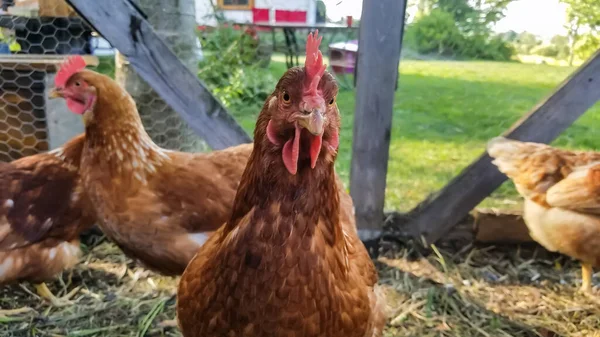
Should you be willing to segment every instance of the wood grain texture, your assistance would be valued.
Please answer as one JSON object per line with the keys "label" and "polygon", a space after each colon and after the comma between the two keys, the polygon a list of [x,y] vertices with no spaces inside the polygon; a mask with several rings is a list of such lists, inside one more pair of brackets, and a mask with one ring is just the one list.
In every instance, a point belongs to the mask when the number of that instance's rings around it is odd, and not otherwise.
{"label": "wood grain texture", "polygon": [[353,151],[351,167],[351,193],[356,209],[357,225],[361,231],[361,240],[370,239],[366,233],[378,233],[383,219],[383,213],[392,118],[394,95],[397,78],[406,6],[406,0],[379,0],[365,2],[363,6],[359,36],[359,53],[357,65],[357,90],[353,139]]}
{"label": "wood grain texture", "polygon": [[195,75],[191,72],[187,68],[157,35],[155,31],[135,5],[126,0],[89,1],[83,0],[67,0],[70,4],[83,17],[105,38],[126,57],[139,75],[146,80],[161,97],[214,149],[221,149],[240,144],[250,142],[250,138],[228,113],[224,107]]}
{"label": "wood grain texture", "polygon": [[[579,117],[600,99],[600,53],[597,53],[568,78],[548,97],[543,100],[502,135],[508,138],[524,141],[543,143],[548,143],[556,138]],[[415,235],[424,237],[427,243],[432,243],[438,240],[463,218],[471,210],[489,195],[507,179],[491,162],[491,158],[485,153],[466,168],[432,198],[423,202],[411,211],[412,221],[408,224],[414,231]]]}

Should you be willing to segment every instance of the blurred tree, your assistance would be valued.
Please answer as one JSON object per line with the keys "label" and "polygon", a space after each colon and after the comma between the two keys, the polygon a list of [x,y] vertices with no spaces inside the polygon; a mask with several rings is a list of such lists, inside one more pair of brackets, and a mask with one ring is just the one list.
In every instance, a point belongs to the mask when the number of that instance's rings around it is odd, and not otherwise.
{"label": "blurred tree", "polygon": [[519,34],[516,41],[517,49],[519,53],[524,54],[530,54],[532,49],[542,43],[537,36],[529,32],[525,31]]}
{"label": "blurred tree", "polygon": [[569,45],[570,45],[569,37],[568,36],[560,35],[555,35],[551,40],[550,42],[553,47],[555,47],[557,56],[554,56],[558,59],[565,59],[569,58],[571,53],[570,52],[571,49]]}
{"label": "blurred tree", "polygon": [[569,42],[569,40],[567,36],[559,35],[555,35],[549,42],[558,47],[567,46]]}
{"label": "blurred tree", "polygon": [[440,8],[434,8],[426,15],[418,18],[407,28],[405,36],[406,47],[407,46],[422,54],[434,54],[461,58],[499,60],[509,60],[514,53],[513,47],[501,36],[497,36],[492,34],[491,30],[486,27],[482,29],[471,31],[461,30],[455,16],[451,13]]}
{"label": "blurred tree", "polygon": [[487,33],[491,30],[492,25],[502,19],[505,15],[505,11],[508,5],[515,0],[431,0],[431,7],[440,9],[452,14],[460,29],[466,32],[473,32],[478,34]]}
{"label": "blurred tree", "polygon": [[[586,59],[600,47],[600,1],[596,0],[559,0],[568,6],[567,13],[567,19],[568,23],[566,27],[569,33],[570,45],[570,54],[569,63],[572,64],[575,53],[581,58]],[[582,34],[582,30],[586,32]]]}
{"label": "blurred tree", "polygon": [[325,3],[321,0],[318,0],[316,3],[316,12],[317,10],[316,17],[316,23],[325,23],[327,18],[326,13],[326,7]]}
{"label": "blurred tree", "polygon": [[444,55],[449,56],[455,54],[458,46],[462,43],[462,36],[454,21],[453,16],[449,13],[439,9],[434,9],[427,15],[417,19],[411,28],[411,32],[417,42],[416,47],[418,52],[424,54],[435,53],[439,55]]}
{"label": "blurred tree", "polygon": [[512,30],[509,30],[509,31],[499,34],[505,41],[513,43],[517,41],[519,34],[516,32]]}
{"label": "blurred tree", "polygon": [[567,11],[568,18],[576,18],[579,20],[579,24],[589,26],[589,28],[593,30],[597,30],[600,26],[600,1],[596,0],[559,0],[563,3],[567,4],[568,8],[568,13]]}
{"label": "blurred tree", "polygon": [[550,45],[541,45],[537,46],[532,49],[531,50],[531,54],[539,55],[552,58],[558,58],[559,53],[559,49],[554,45],[552,44],[548,44]]}
{"label": "blurred tree", "polygon": [[574,46],[574,53],[579,59],[584,60],[588,58],[597,51],[599,50],[600,46],[600,37],[596,34],[589,33],[591,34],[584,34],[580,36],[578,40]]}

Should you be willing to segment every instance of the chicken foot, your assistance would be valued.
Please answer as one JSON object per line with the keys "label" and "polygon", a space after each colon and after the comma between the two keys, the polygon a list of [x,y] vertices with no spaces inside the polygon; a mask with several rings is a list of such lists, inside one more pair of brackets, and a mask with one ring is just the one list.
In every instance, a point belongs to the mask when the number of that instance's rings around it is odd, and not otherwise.
{"label": "chicken foot", "polygon": [[587,263],[582,263],[582,285],[580,291],[584,293],[590,293],[592,290],[592,282],[593,270],[591,264]]}
{"label": "chicken foot", "polygon": [[80,287],[77,287],[64,296],[59,298],[56,297],[50,290],[45,283],[41,283],[35,285],[36,290],[38,295],[52,303],[53,306],[58,307],[62,307],[74,304],[69,300],[79,291]]}

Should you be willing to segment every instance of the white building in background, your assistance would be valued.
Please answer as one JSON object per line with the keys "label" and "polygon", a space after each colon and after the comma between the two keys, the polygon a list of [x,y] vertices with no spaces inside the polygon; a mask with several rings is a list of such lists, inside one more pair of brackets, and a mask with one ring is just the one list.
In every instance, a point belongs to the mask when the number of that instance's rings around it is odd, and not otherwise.
{"label": "white building in background", "polygon": [[317,21],[317,0],[196,0],[196,18],[199,25],[207,25],[212,26],[216,24],[213,12],[211,1],[213,1],[227,20],[240,23],[266,22],[277,23],[298,23],[312,25]]}

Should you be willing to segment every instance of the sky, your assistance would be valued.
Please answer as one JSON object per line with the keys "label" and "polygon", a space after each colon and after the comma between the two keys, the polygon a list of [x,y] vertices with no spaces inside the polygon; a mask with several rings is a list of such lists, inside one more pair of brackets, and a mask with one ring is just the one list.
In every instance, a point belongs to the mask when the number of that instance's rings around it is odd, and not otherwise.
{"label": "sky", "polygon": [[527,31],[544,38],[549,39],[553,36],[559,34],[566,34],[564,26],[566,22],[566,6],[557,0],[518,0],[508,5],[506,17],[497,24],[496,29],[499,32],[511,30],[518,32]]}
{"label": "sky", "polygon": [[[518,0],[513,2],[508,6],[505,18],[496,24],[495,30],[499,32],[504,32],[509,30],[513,30],[517,32],[528,31],[537,35],[545,39],[549,39],[554,35],[566,33],[564,28],[566,7],[557,0]],[[362,7],[362,0],[324,0],[327,7],[327,13],[329,17],[336,18],[340,18],[350,15],[356,18],[360,18]]]}

